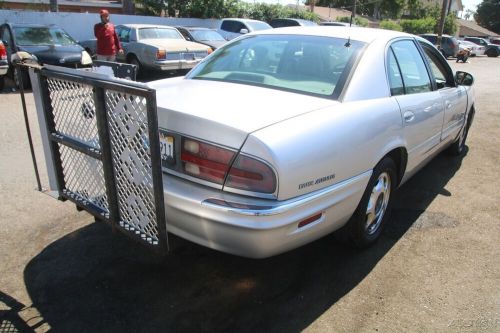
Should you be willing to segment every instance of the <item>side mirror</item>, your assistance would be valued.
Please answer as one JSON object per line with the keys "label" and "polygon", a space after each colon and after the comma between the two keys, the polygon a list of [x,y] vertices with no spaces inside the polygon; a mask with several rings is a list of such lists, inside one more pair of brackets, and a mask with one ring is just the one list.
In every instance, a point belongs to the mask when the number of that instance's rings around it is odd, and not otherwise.
{"label": "side mirror", "polygon": [[240,34],[248,34],[249,32],[249,30],[244,28],[240,30]]}
{"label": "side mirror", "polygon": [[470,86],[474,83],[474,79],[472,75],[466,72],[461,71],[457,71],[455,75],[455,80],[458,85],[469,86]]}

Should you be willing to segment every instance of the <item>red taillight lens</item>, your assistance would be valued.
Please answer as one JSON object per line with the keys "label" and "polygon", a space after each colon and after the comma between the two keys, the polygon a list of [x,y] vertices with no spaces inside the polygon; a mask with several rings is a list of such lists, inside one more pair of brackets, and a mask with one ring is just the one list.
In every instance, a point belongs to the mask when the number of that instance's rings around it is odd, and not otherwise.
{"label": "red taillight lens", "polygon": [[190,139],[183,138],[182,143],[181,159],[184,173],[192,176],[219,184],[223,184],[224,180],[229,168],[230,163],[234,156],[235,152],[209,144]]}
{"label": "red taillight lens", "polygon": [[156,52],[156,56],[157,60],[165,60],[167,55],[167,52],[164,50],[161,49]]}
{"label": "red taillight lens", "polygon": [[5,46],[1,43],[0,44],[0,59],[3,60],[7,60],[7,54]]}
{"label": "red taillight lens", "polygon": [[225,186],[229,187],[253,192],[270,193],[274,193],[276,189],[276,178],[274,172],[268,165],[256,159],[243,155],[239,155],[236,159],[232,166],[225,184]]}

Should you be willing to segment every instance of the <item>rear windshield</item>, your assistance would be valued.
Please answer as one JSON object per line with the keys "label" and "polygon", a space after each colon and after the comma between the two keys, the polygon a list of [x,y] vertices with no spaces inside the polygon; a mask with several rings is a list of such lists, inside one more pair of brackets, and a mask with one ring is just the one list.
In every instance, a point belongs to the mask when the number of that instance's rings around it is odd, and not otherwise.
{"label": "rear windshield", "polygon": [[177,30],[165,28],[159,28],[154,27],[150,28],[140,28],[138,33],[139,37],[139,39],[184,39],[180,33]]}
{"label": "rear windshield", "polygon": [[39,45],[73,45],[77,42],[63,30],[59,28],[55,27],[14,27],[13,29],[17,44],[22,46]]}
{"label": "rear windshield", "polygon": [[282,35],[261,35],[246,37],[219,49],[209,58],[189,73],[188,79],[196,79],[213,80],[253,85],[323,96],[339,96],[333,93],[342,90],[343,80],[349,73],[364,44],[360,42],[336,38],[312,36]]}

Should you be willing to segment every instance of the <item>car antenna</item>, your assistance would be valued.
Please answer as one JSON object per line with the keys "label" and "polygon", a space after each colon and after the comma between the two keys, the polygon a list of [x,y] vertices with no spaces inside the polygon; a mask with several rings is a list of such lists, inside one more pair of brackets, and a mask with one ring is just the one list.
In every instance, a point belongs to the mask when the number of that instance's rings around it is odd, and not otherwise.
{"label": "car antenna", "polygon": [[352,9],[350,19],[349,26],[349,30],[348,39],[346,43],[344,45],[345,47],[349,47],[351,46],[350,39],[350,30],[352,25],[353,19],[355,15],[356,7],[356,0],[352,0],[354,1],[353,7],[353,11]]}

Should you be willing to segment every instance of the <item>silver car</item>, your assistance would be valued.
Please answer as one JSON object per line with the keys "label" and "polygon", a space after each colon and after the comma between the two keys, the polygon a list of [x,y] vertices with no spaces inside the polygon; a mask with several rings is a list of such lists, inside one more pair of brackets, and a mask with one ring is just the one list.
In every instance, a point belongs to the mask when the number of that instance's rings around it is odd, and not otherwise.
{"label": "silver car", "polygon": [[[122,45],[124,51],[123,55],[117,55],[117,60],[137,65],[138,73],[145,69],[166,71],[185,70],[191,69],[210,53],[213,52],[211,48],[205,45],[185,40],[183,36],[173,27],[159,25],[137,24],[126,24],[116,26],[115,29]],[[96,40],[84,41],[80,43],[88,52],[95,54]]]}
{"label": "silver car", "polygon": [[360,28],[299,27],[268,30],[243,36],[217,50],[183,78],[174,78],[151,82],[150,86],[156,89],[159,121],[167,229],[178,236],[214,249],[242,256],[257,258],[268,257],[303,245],[339,229],[358,247],[367,247],[377,240],[390,214],[391,204],[397,189],[432,158],[445,149],[454,154],[463,154],[467,134],[475,112],[472,75],[464,72],[454,73],[439,51],[424,38],[394,31]]}

